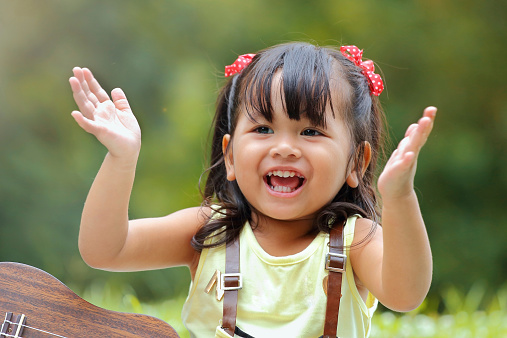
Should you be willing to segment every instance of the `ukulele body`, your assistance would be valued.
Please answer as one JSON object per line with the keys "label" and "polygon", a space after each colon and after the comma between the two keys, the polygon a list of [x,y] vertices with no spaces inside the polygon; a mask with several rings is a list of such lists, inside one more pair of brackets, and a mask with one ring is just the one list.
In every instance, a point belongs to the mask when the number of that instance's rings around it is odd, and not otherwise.
{"label": "ukulele body", "polygon": [[31,266],[18,263],[0,262],[0,338],[9,337],[21,337],[26,338],[39,337],[43,338],[58,337],[72,338],[79,337],[179,337],[176,332],[169,324],[155,317],[140,314],[124,313],[102,309],[82,299],[52,275]]}

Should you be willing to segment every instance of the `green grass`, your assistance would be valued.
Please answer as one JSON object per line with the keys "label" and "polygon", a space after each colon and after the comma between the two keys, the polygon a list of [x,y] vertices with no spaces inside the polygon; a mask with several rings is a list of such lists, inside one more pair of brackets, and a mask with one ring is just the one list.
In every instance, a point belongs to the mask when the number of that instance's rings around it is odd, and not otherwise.
{"label": "green grass", "polygon": [[[428,299],[417,309],[411,312],[403,314],[394,313],[390,311],[379,311],[373,316],[371,338],[402,338],[406,337],[415,338],[419,337],[486,338],[507,337],[507,285],[499,289],[492,295],[487,295],[486,288],[483,284],[477,284],[466,292],[460,292],[456,287],[450,287],[441,292],[441,299]],[[181,321],[180,314],[185,298],[149,303],[140,302],[132,289],[126,286],[122,287],[115,287],[107,285],[93,285],[83,292],[82,297],[93,304],[108,309],[116,311],[147,314],[161,319],[169,323],[178,333],[183,338],[190,337]]]}
{"label": "green grass", "polygon": [[384,337],[396,338],[409,337],[429,337],[442,338],[446,337],[469,338],[490,338],[507,337],[507,285],[499,289],[492,295],[488,296],[485,285],[478,283],[465,293],[454,287],[449,287],[441,293],[441,300],[426,300],[417,310],[404,314],[398,314],[388,311],[377,313],[373,318],[372,333],[371,337],[379,338]]}

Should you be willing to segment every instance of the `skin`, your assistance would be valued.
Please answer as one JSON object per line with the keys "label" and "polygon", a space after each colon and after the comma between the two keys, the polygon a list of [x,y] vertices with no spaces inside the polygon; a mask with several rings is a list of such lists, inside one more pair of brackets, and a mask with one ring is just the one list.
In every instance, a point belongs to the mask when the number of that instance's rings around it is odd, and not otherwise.
{"label": "skin", "polygon": [[[277,221],[286,222],[293,232],[295,227],[302,223],[303,232],[311,232],[313,220],[317,211],[332,200],[346,180],[351,180],[354,175],[346,172],[349,152],[351,142],[346,126],[340,118],[334,119],[329,106],[327,110],[327,128],[313,125],[306,117],[298,121],[290,120],[283,110],[283,104],[280,94],[280,72],[274,78],[275,84],[272,88],[274,116],[272,123],[267,121],[260,115],[255,117],[255,122],[246,116],[244,107],[235,128],[232,146],[226,157],[226,165],[229,181],[236,180],[242,192],[261,218],[258,225],[276,227]],[[304,182],[302,187],[291,193],[276,192],[269,188],[265,182],[265,176],[272,171],[288,171],[304,177]],[[227,153],[226,149],[231,139],[231,135],[225,135],[223,142],[223,152]]]}
{"label": "skin", "polygon": [[[88,194],[82,214],[79,237],[80,253],[87,264],[96,268],[114,271],[148,270],[183,265],[189,267],[193,279],[200,254],[190,246],[190,239],[205,222],[209,209],[198,207],[181,210],[163,217],[132,220],[128,219],[128,206],[141,144],[140,128],[121,89],[113,89],[110,97],[101,87],[88,69],[76,67],[69,81],[79,110],[71,113],[81,128],[92,134],[107,148],[108,152]],[[234,137],[225,135],[223,145],[229,180],[236,180],[247,198],[257,211],[252,218],[259,225],[254,234],[265,251],[277,257],[302,251],[316,236],[310,225],[315,212],[332,198],[343,184],[357,186],[357,171],[347,172],[345,159],[350,140],[340,117],[328,117],[327,129],[313,126],[305,119],[290,121],[280,109],[281,97],[274,95],[274,117],[272,124],[257,119],[260,124],[255,124],[243,116],[239,117]],[[382,223],[370,240],[351,251],[350,257],[359,291],[364,297],[368,290],[386,306],[397,311],[408,311],[418,306],[427,294],[431,282],[432,268],[431,250],[413,185],[418,155],[432,129],[437,108],[427,107],[419,121],[408,128],[404,138],[392,155],[378,181],[378,188],[383,200]],[[294,194],[283,195],[271,193],[263,178],[273,168],[289,169],[305,175],[305,184]],[[358,219],[354,242],[360,242],[368,233],[372,222],[367,219]],[[366,160],[359,172],[364,172],[370,159],[366,154]],[[252,165],[247,166],[245,154],[249,154]],[[273,133],[259,133],[271,129]]]}

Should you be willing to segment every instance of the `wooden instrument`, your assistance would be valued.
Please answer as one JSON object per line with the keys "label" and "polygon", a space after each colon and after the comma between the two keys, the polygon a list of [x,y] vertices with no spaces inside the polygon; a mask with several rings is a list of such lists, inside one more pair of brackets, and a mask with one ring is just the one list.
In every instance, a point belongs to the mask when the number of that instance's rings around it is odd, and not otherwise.
{"label": "wooden instrument", "polygon": [[80,337],[165,337],[175,338],[179,337],[175,330],[167,323],[157,318],[146,315],[116,312],[100,308],[82,299],[57,279],[44,271],[31,266],[18,263],[0,262],[0,314],[4,319],[0,318],[0,338],[13,337],[27,338],[38,337],[50,338],[55,337],[73,338]]}

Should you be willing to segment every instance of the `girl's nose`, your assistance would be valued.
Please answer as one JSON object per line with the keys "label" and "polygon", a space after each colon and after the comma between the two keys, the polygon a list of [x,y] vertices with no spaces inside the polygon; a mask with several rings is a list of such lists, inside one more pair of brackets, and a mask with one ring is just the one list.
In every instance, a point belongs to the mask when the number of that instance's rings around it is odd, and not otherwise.
{"label": "girl's nose", "polygon": [[284,158],[301,158],[301,149],[297,144],[296,140],[291,139],[287,138],[279,139],[276,142],[270,150],[270,154],[273,158],[278,156]]}

